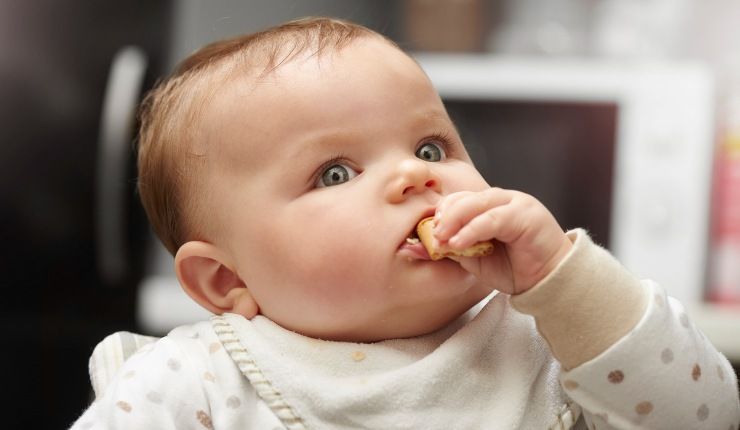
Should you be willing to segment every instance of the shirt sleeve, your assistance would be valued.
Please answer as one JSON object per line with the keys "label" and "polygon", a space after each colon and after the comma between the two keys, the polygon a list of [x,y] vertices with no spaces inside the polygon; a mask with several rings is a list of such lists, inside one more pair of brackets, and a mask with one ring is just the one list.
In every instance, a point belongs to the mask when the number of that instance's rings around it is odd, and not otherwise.
{"label": "shirt sleeve", "polygon": [[512,297],[512,305],[520,311],[534,316],[539,331],[547,341],[554,355],[564,366],[559,379],[564,390],[582,409],[589,428],[624,429],[631,428],[671,429],[676,428],[737,429],[740,424],[740,405],[735,374],[729,363],[700,332],[679,302],[667,296],[663,288],[653,282],[637,280],[605,250],[593,244],[583,230],[569,233],[575,245],[572,252],[548,278],[528,292]]}
{"label": "shirt sleeve", "polygon": [[203,373],[194,367],[192,363],[171,339],[163,338],[155,343],[144,347],[124,363],[120,370],[102,396],[95,401],[72,426],[72,430],[154,428],[159,429],[196,429],[201,430],[213,428],[209,407],[204,391],[202,381],[196,375]]}
{"label": "shirt sleeve", "polygon": [[718,352],[697,328],[678,301],[667,296],[662,288],[653,282],[645,281],[645,285],[651,295],[645,316],[632,331],[599,356],[569,371],[562,372],[560,378],[561,384],[569,396],[582,407],[587,422],[596,428],[715,429],[737,429],[740,424],[740,406],[735,373],[726,358]]}

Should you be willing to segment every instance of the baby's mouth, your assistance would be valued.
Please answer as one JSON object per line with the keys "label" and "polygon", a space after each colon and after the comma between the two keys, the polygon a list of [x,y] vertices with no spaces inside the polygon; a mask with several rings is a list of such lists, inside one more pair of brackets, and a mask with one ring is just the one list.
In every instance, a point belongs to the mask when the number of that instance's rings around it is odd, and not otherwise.
{"label": "baby's mouth", "polygon": [[405,240],[405,243],[409,245],[416,245],[421,243],[420,239],[418,235],[416,227],[414,227],[414,228],[409,235]]}
{"label": "baby's mouth", "polygon": [[398,252],[410,260],[430,260],[431,258],[428,252],[421,242],[417,232],[416,223],[412,229],[408,234],[404,241],[400,244]]}

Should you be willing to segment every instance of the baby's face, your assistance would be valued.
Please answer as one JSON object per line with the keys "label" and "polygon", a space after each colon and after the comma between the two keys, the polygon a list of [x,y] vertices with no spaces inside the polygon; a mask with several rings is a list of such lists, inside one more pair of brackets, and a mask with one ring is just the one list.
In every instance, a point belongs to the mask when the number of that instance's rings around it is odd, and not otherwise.
{"label": "baby's face", "polygon": [[305,56],[289,62],[258,83],[237,80],[221,90],[204,118],[212,173],[209,177],[214,220],[222,232],[212,241],[229,255],[236,271],[259,305],[261,313],[284,327],[312,337],[337,340],[368,341],[418,335],[438,329],[491,292],[452,260],[432,262],[404,243],[420,219],[433,213],[442,196],[460,190],[481,190],[488,186],[472,164],[439,98],[426,76],[411,59],[385,42],[368,37],[338,52],[324,54],[320,59]]}

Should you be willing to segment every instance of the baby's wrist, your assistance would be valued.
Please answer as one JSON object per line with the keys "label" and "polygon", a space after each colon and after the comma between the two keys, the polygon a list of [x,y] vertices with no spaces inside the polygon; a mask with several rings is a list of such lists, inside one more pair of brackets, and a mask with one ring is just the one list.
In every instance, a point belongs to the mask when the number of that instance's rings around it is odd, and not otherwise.
{"label": "baby's wrist", "polygon": [[521,283],[515,290],[515,295],[521,294],[529,290],[542,283],[555,271],[571,252],[573,247],[573,243],[567,235],[563,234],[561,242],[558,247],[541,267],[540,270],[530,277],[528,282]]}
{"label": "baby's wrist", "polygon": [[619,339],[637,323],[644,312],[647,293],[638,280],[628,271],[606,250],[594,244],[584,230],[573,230],[566,235],[574,241],[570,252],[553,271],[527,292],[511,297],[511,304],[516,310],[534,317],[539,331],[547,340],[555,357],[569,370],[600,353]]}

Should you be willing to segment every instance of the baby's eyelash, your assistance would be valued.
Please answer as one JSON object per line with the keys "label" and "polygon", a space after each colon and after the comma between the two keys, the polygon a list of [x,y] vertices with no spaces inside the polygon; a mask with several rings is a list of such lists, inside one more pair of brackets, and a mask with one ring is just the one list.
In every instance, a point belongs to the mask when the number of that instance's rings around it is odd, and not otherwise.
{"label": "baby's eyelash", "polygon": [[442,146],[446,154],[449,156],[456,153],[456,148],[454,144],[451,140],[449,131],[444,130],[440,130],[423,139],[420,144],[426,143],[430,141],[434,141]]}

